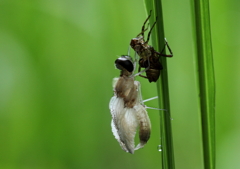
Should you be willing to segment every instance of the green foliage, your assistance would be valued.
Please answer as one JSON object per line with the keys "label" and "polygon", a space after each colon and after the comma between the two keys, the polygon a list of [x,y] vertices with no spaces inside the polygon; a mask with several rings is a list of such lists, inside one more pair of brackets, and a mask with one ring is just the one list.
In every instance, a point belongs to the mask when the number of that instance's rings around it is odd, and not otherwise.
{"label": "green foliage", "polygon": [[198,78],[199,88],[199,94],[200,92],[199,100],[201,116],[203,147],[204,168],[209,169],[215,169],[216,164],[215,163],[216,150],[215,134],[216,130],[215,129],[215,81],[214,68],[212,48],[211,32],[210,21],[209,4],[208,0],[199,1],[194,1],[195,9],[196,32],[196,36],[197,60],[196,58],[197,69],[196,74]]}
{"label": "green foliage", "polygon": [[[199,110],[200,108],[202,122],[203,152],[204,164],[205,168],[215,168],[215,80],[213,62],[212,47],[210,25],[210,20],[208,0],[200,2],[195,0],[195,8],[196,34],[196,46],[197,52],[196,69],[196,75],[198,78],[199,86],[198,84],[200,94],[199,101]],[[161,86],[158,82],[159,98],[161,98],[160,106],[168,110],[168,114],[161,114],[160,126],[161,134],[162,158],[163,168],[174,168],[175,163],[174,158],[173,142],[172,136],[171,121],[168,115],[171,115],[170,107],[170,103],[168,83],[168,78],[167,69],[166,58],[162,58],[161,61],[164,67],[161,76]],[[153,44],[159,52],[164,44],[164,26],[162,11],[162,7],[161,0],[152,1],[146,0],[145,2],[148,11],[155,9],[156,14],[158,17],[157,27],[157,31],[152,33],[152,36],[154,37]]]}
{"label": "green foliage", "polygon": [[[24,1],[4,0],[0,2],[0,139],[0,168],[8,169],[31,168],[56,168],[60,169],[89,168],[101,168],[150,169],[161,168],[162,163],[160,159],[163,153],[156,148],[160,145],[160,132],[159,125],[165,125],[159,119],[159,115],[156,110],[148,110],[152,125],[152,131],[150,140],[144,148],[136,151],[134,155],[128,154],[122,151],[111,132],[110,123],[111,119],[108,104],[113,94],[111,82],[113,78],[119,76],[119,71],[114,68],[114,61],[120,54],[127,54],[130,40],[140,32],[143,22],[147,16],[143,1],[109,1],[105,0],[75,1],[40,0],[36,1],[28,0]],[[198,52],[196,45],[196,28],[194,14],[194,4],[187,1],[172,1],[162,0],[164,35],[167,39],[173,51],[175,57],[166,59],[165,71],[167,71],[171,117],[175,167],[182,169],[204,168],[204,161],[202,152],[201,117],[199,111],[199,94],[197,71],[198,60],[196,60]],[[240,0],[221,1],[212,0],[210,4],[210,16],[216,87],[216,168],[220,169],[233,168],[239,168],[239,152],[238,148],[240,123],[239,102],[239,92],[240,78],[239,73],[240,52],[239,48],[240,40],[238,32],[240,28],[239,17],[239,10]],[[158,92],[155,83],[150,83],[145,79],[137,77],[142,87],[142,94],[144,99],[156,96]],[[150,44],[159,50],[157,46],[162,47],[161,41],[157,42],[152,35]],[[165,105],[159,107],[157,100],[145,103],[150,107],[156,107],[163,108]],[[154,7],[153,12],[156,16],[157,11]],[[156,19],[152,16],[150,24]],[[169,117],[166,113],[160,112],[164,116]]]}
{"label": "green foliage", "polygon": [[[160,107],[165,109],[168,111],[164,112],[160,112],[160,144],[162,148],[162,167],[165,168],[169,168],[173,169],[175,168],[174,159],[174,151],[173,144],[171,120],[170,98],[169,97],[168,78],[167,69],[166,58],[162,57],[160,60],[164,68],[161,72],[161,80],[159,80],[157,84],[158,90],[159,95]],[[162,5],[160,0],[153,1],[147,0],[145,2],[148,11],[153,10],[155,11],[155,16],[153,13],[153,19],[157,18],[156,28],[154,28],[157,30],[152,33],[153,41],[153,45],[157,51],[161,51],[165,43],[164,39],[165,39],[163,23]]]}

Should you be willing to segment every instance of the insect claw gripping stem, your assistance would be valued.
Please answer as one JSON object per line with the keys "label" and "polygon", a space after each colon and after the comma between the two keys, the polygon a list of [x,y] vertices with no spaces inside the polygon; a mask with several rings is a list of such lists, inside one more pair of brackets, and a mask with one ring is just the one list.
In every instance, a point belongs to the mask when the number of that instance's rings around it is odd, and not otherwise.
{"label": "insect claw gripping stem", "polygon": [[[168,44],[166,37],[165,39],[165,44],[161,52],[159,53],[160,52],[156,52],[158,55],[166,57],[173,57],[173,54],[171,49],[169,45]],[[166,45],[170,53],[170,55],[163,54],[163,52],[165,48]]]}
{"label": "insect claw gripping stem", "polygon": [[157,17],[156,16],[156,20],[153,24],[148,34],[148,37],[145,43],[146,44],[147,44],[150,38],[151,33],[157,21]]}
{"label": "insect claw gripping stem", "polygon": [[172,57],[173,55],[173,53],[169,45],[168,44],[166,37],[165,39],[165,43],[171,55],[172,56],[169,55],[168,57]]}

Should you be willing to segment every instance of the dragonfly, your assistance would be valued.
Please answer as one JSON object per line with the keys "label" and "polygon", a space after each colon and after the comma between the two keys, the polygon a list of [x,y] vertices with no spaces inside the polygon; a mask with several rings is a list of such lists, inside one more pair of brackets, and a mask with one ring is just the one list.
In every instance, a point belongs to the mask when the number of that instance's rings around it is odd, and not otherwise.
{"label": "dragonfly", "polygon": [[[120,70],[120,78],[114,78],[113,83],[114,96],[110,99],[109,107],[112,117],[111,125],[113,134],[123,150],[134,155],[134,151],[144,147],[150,137],[151,131],[151,123],[148,114],[146,110],[147,106],[144,105],[144,101],[142,99],[140,82],[134,80],[135,77],[144,71],[136,73],[138,74],[133,74],[136,66],[136,61],[133,62],[132,58],[127,55],[123,55],[115,60],[115,64],[116,68]],[[139,144],[135,147],[134,139],[136,134],[137,128],[139,132]]]}
{"label": "dragonfly", "polygon": [[[140,33],[136,36],[136,38],[131,39],[130,44],[130,45],[138,55],[140,57],[139,62],[139,67],[138,71],[140,72],[142,67],[146,69],[146,76],[140,74],[139,76],[143,77],[148,79],[150,83],[152,82],[156,82],[158,79],[160,75],[160,71],[164,68],[163,67],[160,61],[160,56],[167,57],[173,57],[173,54],[171,49],[165,37],[165,44],[161,52],[157,52],[153,47],[148,44],[149,40],[150,40],[150,36],[153,29],[156,24],[157,20],[157,17],[156,20],[151,27],[147,37],[147,38],[146,42],[144,38],[144,32],[149,28],[145,28],[145,26],[147,22],[151,16],[151,10],[150,13],[146,20],[145,20]],[[165,49],[165,47],[166,45],[170,53],[168,55],[163,53]]]}

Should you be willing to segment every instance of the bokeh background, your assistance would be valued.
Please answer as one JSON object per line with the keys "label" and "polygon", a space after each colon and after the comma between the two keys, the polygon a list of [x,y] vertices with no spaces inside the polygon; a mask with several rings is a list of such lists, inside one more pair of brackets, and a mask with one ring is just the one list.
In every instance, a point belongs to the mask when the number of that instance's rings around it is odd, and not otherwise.
{"label": "bokeh background", "polygon": [[[103,0],[91,0],[87,1],[77,0],[44,0],[32,1],[0,0],[0,168],[7,169],[76,169],[83,168],[146,169],[161,168],[161,152],[156,148],[160,145],[159,113],[155,110],[148,110],[152,123],[152,135],[147,145],[133,155],[125,153],[121,149],[111,132],[110,124],[111,118],[108,106],[109,101],[113,94],[111,82],[113,78],[119,76],[119,71],[114,68],[114,61],[119,55],[127,53],[130,40],[138,34],[146,17],[146,11],[142,0],[123,0],[119,1]],[[188,0],[179,1],[171,1],[163,0],[163,6],[165,34],[174,53],[174,57],[168,60],[169,84],[171,101],[173,136],[176,165],[176,169],[202,169],[201,132],[201,124],[197,101],[198,97],[195,70],[195,56],[193,2]],[[216,78],[216,117],[217,169],[240,168],[239,160],[240,126],[239,90],[240,82],[239,68],[240,64],[240,38],[239,34],[240,26],[240,1],[236,0],[226,1],[211,0],[210,5],[213,49]],[[156,85],[138,77],[137,80],[141,81],[143,97],[146,99],[157,95]],[[159,107],[156,100],[146,104],[152,107]]]}

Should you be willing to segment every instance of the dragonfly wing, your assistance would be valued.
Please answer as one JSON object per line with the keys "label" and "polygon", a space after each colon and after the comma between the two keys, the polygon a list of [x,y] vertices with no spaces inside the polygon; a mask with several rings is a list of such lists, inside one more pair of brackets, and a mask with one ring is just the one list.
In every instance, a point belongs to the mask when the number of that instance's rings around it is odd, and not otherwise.
{"label": "dragonfly wing", "polygon": [[111,112],[112,118],[112,122],[111,127],[112,125],[112,130],[113,134],[119,143],[122,149],[125,151],[133,154],[135,145],[134,144],[134,139],[138,125],[138,121],[136,115],[136,110],[137,109],[124,107],[124,102],[122,98],[118,98],[115,96],[113,96],[111,100],[109,105]]}

